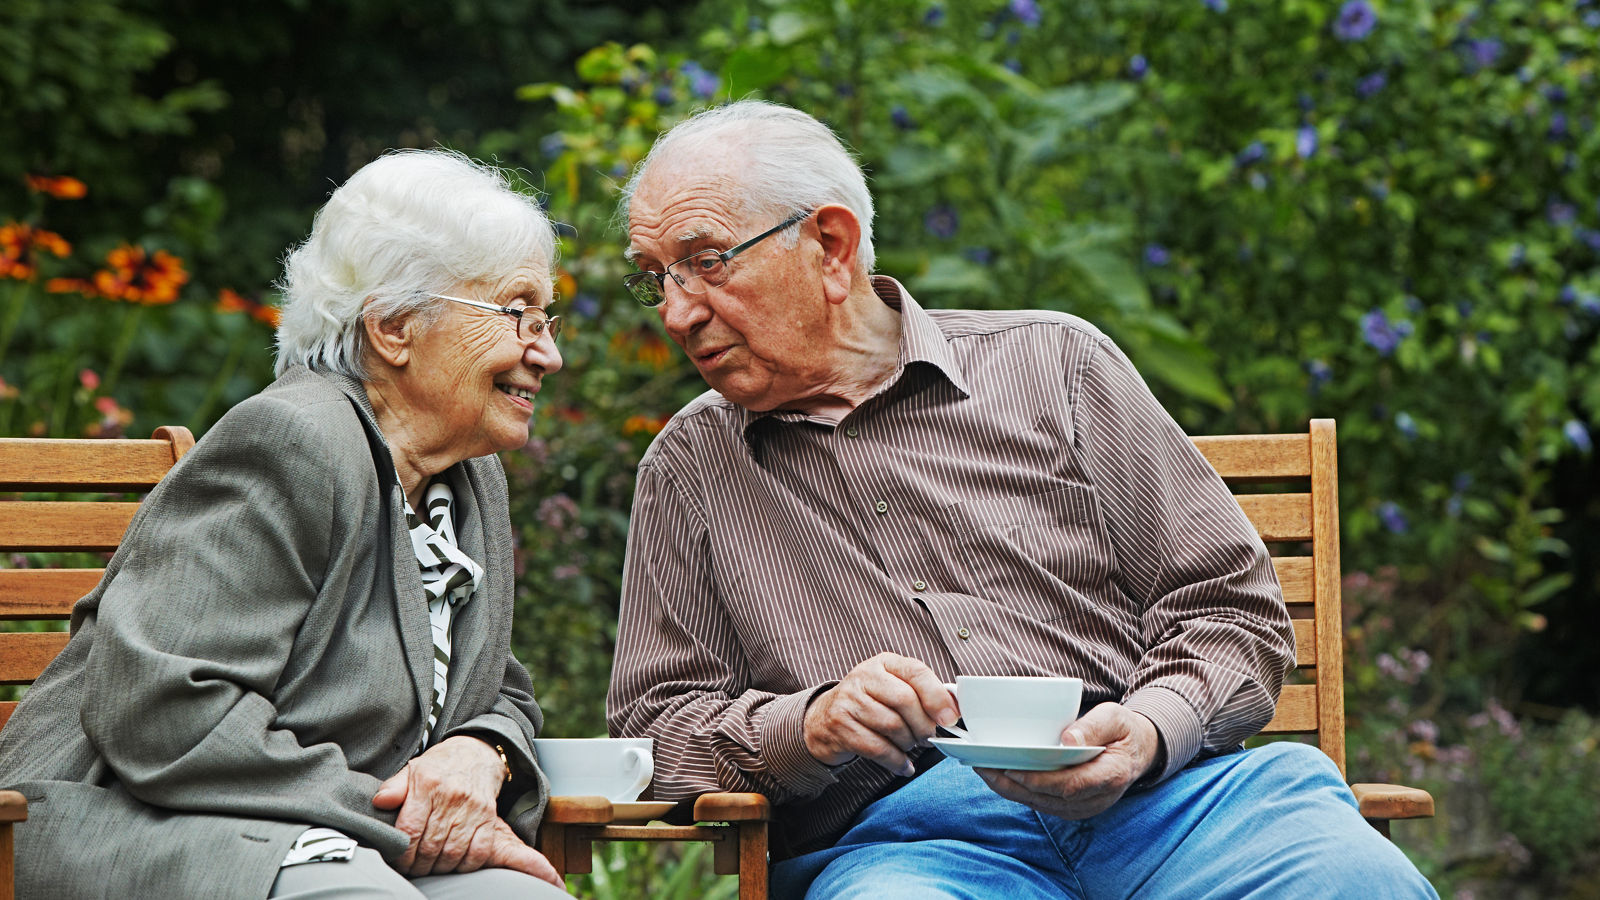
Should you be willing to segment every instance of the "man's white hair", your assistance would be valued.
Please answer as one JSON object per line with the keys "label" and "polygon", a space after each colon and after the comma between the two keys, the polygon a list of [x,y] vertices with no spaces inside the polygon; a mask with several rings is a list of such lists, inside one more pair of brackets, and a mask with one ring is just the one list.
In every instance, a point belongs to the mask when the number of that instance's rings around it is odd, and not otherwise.
{"label": "man's white hair", "polygon": [[401,314],[419,314],[423,325],[431,324],[443,303],[432,296],[463,284],[492,283],[511,275],[519,266],[553,269],[556,257],[555,230],[535,200],[513,190],[504,172],[450,150],[393,151],[365,165],[336,190],[316,215],[309,237],[287,254],[278,287],[282,295],[282,318],[277,333],[277,374],[298,363],[319,371],[367,380],[365,315],[384,320]]}
{"label": "man's white hair", "polygon": [[[833,203],[851,209],[862,223],[857,262],[861,272],[872,272],[875,259],[872,237],[873,202],[859,165],[831,129],[806,113],[774,103],[757,100],[743,100],[701,111],[660,136],[623,190],[621,211],[625,220],[632,199],[643,178],[658,164],[667,168],[692,166],[695,156],[712,151],[729,153],[736,162],[737,181],[735,201],[752,218],[771,220],[771,225],[798,211]],[[798,231],[792,228],[776,238],[792,248],[798,240]]]}

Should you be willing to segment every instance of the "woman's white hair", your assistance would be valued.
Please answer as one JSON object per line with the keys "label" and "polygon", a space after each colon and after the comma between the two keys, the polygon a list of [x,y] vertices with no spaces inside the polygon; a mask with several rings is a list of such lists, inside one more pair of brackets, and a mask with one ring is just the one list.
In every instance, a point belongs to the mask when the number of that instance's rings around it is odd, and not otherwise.
{"label": "woman's white hair", "polygon": [[504,172],[450,150],[393,151],[365,165],[336,190],[316,215],[309,237],[287,254],[278,288],[282,295],[282,318],[277,333],[277,374],[298,363],[319,371],[367,380],[365,316],[385,320],[401,314],[418,314],[423,324],[431,324],[443,302],[433,296],[463,284],[494,283],[524,265],[553,269],[556,257],[555,230],[535,199],[514,191]]}
{"label": "woman's white hair", "polygon": [[[860,272],[872,272],[875,259],[872,237],[873,202],[860,167],[833,131],[809,114],[762,100],[743,100],[699,112],[670,129],[657,140],[623,190],[621,212],[625,221],[629,205],[642,179],[655,164],[692,164],[693,157],[712,150],[732,154],[739,164],[735,200],[752,216],[772,219],[773,224],[798,211],[836,203],[852,210],[861,222],[861,234],[857,255]],[[792,248],[798,240],[798,230],[791,229],[776,238]]]}

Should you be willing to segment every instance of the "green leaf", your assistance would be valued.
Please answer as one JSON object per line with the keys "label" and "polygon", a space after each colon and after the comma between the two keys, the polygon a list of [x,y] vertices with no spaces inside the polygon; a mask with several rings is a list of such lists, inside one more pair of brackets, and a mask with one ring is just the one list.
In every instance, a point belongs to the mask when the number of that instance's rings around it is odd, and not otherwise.
{"label": "green leaf", "polygon": [[767,30],[776,44],[784,46],[796,43],[820,28],[822,24],[816,19],[803,13],[791,10],[785,10],[772,16],[768,23]]}
{"label": "green leaf", "polygon": [[788,52],[768,47],[740,49],[731,54],[721,69],[721,75],[731,96],[741,96],[747,92],[764,90],[789,75],[793,65],[791,56]]}
{"label": "green leaf", "polygon": [[942,255],[933,258],[924,272],[912,280],[909,286],[913,294],[955,293],[987,295],[992,293],[995,287],[992,273],[984,267],[958,256]]}

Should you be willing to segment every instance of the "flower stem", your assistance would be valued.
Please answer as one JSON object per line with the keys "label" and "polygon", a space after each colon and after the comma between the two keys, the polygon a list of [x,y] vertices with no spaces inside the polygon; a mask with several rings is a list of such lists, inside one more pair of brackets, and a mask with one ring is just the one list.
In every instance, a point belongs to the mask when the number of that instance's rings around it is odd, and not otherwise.
{"label": "flower stem", "polygon": [[246,344],[252,337],[251,330],[247,325],[232,342],[228,355],[217,374],[212,380],[203,399],[197,407],[187,426],[193,432],[200,432],[212,409],[218,401],[237,368]]}
{"label": "flower stem", "polygon": [[103,382],[105,395],[110,395],[116,385],[117,380],[137,332],[138,326],[144,315],[145,307],[140,305],[124,318],[122,331],[116,345]]}
{"label": "flower stem", "polygon": [[13,287],[8,298],[3,319],[0,319],[0,362],[2,362],[11,337],[19,323],[26,304],[26,299],[29,292],[29,282],[19,280]]}

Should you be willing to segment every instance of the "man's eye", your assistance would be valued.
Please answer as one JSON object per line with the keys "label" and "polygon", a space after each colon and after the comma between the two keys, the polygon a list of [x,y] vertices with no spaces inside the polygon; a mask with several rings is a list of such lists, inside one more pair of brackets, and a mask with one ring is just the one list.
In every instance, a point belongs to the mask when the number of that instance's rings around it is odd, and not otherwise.
{"label": "man's eye", "polygon": [[720,267],[722,262],[719,256],[712,254],[708,254],[694,259],[694,264],[698,272],[704,273],[713,271]]}

